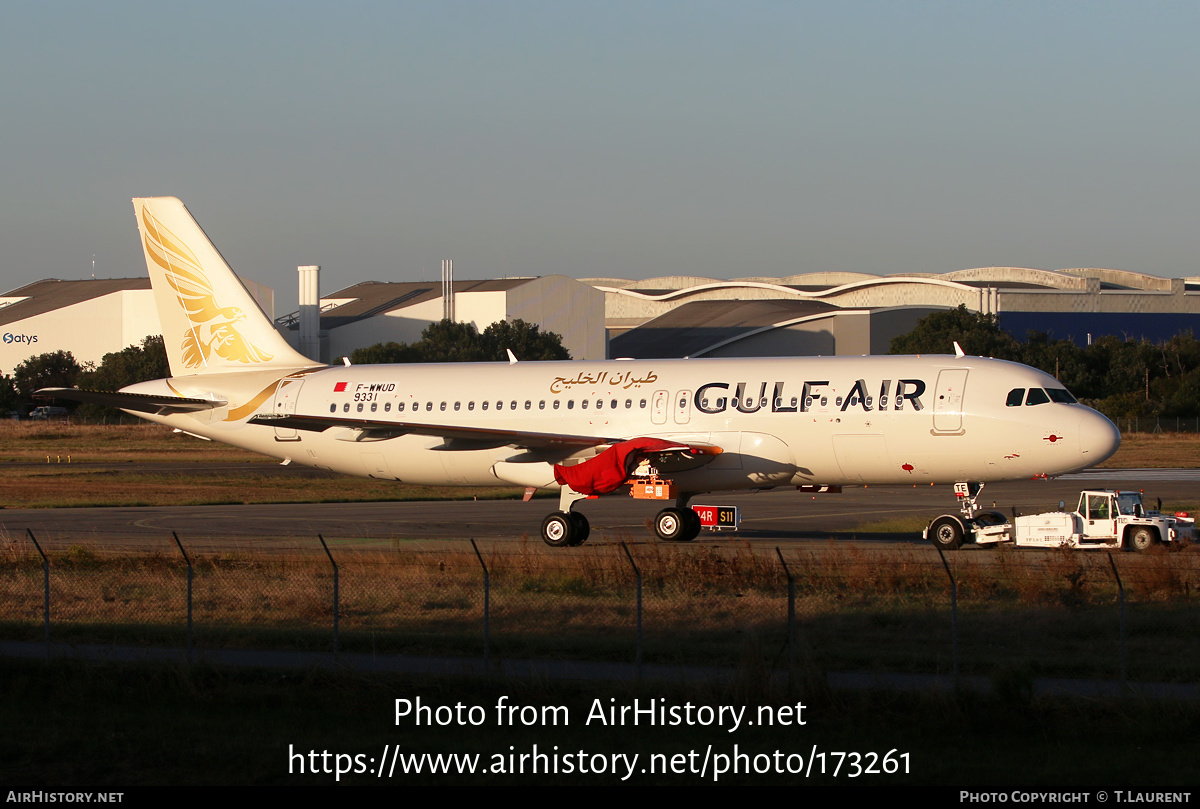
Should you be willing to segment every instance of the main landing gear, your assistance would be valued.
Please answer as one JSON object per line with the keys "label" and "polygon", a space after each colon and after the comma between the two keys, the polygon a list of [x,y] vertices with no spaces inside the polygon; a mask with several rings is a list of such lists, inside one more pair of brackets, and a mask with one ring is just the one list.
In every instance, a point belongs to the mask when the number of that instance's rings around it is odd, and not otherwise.
{"label": "main landing gear", "polygon": [[588,522],[582,514],[574,512],[553,512],[544,519],[542,526],[542,536],[547,545],[554,547],[577,546],[585,542],[590,532],[590,527]]}
{"label": "main landing gear", "polygon": [[583,514],[572,511],[573,503],[587,497],[563,485],[560,491],[560,510],[547,515],[543,521],[541,530],[543,541],[553,547],[577,546],[585,542],[590,533],[590,526]]}
{"label": "main landing gear", "polygon": [[693,509],[686,507],[687,497],[682,495],[676,502],[676,506],[665,508],[656,515],[654,522],[654,530],[658,537],[665,541],[691,541],[698,535],[702,527],[699,515]]}
{"label": "main landing gear", "polygon": [[[553,547],[579,546],[586,541],[590,533],[590,526],[584,515],[573,511],[572,507],[575,502],[586,497],[564,486],[560,493],[560,510],[547,515],[543,521],[541,530],[543,541]],[[699,515],[686,505],[690,496],[680,495],[674,506],[663,509],[656,515],[653,525],[655,534],[664,541],[690,541],[699,535],[702,526]]]}

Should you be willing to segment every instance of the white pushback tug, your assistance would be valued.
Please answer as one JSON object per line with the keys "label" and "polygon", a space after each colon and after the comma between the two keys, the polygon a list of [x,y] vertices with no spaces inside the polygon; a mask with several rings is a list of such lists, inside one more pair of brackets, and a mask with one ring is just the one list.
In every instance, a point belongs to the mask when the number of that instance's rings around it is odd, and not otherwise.
{"label": "white pushback tug", "polygon": [[1001,513],[993,511],[976,512],[976,503],[982,485],[956,484],[956,494],[963,504],[961,516],[949,514],[934,519],[924,532],[925,537],[942,549],[957,549],[967,541],[981,545],[1007,543],[1021,547],[1096,549],[1121,549],[1144,551],[1160,543],[1185,544],[1196,540],[1195,520],[1184,512],[1168,515],[1146,510],[1139,491],[1087,490],[1081,492],[1076,511],[1067,512],[1062,501],[1058,511],[1007,518]]}

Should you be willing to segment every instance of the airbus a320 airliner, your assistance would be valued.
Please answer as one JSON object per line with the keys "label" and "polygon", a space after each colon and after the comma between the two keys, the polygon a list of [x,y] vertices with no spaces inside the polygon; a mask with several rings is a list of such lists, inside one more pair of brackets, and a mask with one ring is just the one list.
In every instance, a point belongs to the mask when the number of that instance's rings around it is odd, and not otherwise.
{"label": "airbus a320 airliner", "polygon": [[133,200],[173,376],[129,386],[116,393],[49,388],[44,394],[111,405],[184,432],[298,463],[354,475],[431,485],[488,486],[503,484],[560,491],[559,509],[544,518],[541,535],[550,546],[580,545],[589,535],[588,521],[575,507],[585,498],[650,485],[675,500],[654,519],[655,533],[664,540],[692,540],[702,527],[688,500],[702,492],[794,486],[986,482],[1060,475],[1101,463],[1119,448],[1119,432],[1106,417],[1080,403],[1052,376],[1021,364],[962,355],[323,366],[295,352],[279,334],[179,199],[163,197]]}

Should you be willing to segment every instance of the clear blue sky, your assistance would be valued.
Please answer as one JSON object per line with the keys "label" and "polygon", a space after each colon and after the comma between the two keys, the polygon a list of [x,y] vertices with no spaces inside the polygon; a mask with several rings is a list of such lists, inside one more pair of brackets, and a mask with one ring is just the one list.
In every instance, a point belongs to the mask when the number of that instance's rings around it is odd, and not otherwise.
{"label": "clear blue sky", "polygon": [[442,258],[454,258],[458,278],[551,274],[634,277],[675,274],[733,277],[831,270],[941,272],[977,266],[1114,267],[1172,276],[1197,274],[1198,100],[1200,5],[1180,3],[1050,2],[379,2],[39,2],[0,3],[0,289],[47,277],[88,278],[94,253],[98,278],[144,274],[130,197],[179,195],[239,272],[275,287],[280,314],[295,302],[295,264],[321,263],[323,293],[363,280],[435,279]]}

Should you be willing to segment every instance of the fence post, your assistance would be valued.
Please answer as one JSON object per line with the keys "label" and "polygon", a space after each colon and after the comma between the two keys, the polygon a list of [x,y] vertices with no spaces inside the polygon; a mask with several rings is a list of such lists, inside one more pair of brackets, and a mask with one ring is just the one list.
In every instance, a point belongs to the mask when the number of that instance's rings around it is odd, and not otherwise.
{"label": "fence post", "polygon": [[333,569],[333,644],[335,656],[339,651],[339,617],[340,613],[339,572],[338,567],[322,535],[319,532],[318,537],[320,542],[327,555]]}
{"label": "fence post", "polygon": [[50,655],[50,599],[49,566],[48,557],[41,548],[31,530],[27,528],[27,534],[41,557],[43,561],[44,599],[44,632],[45,654],[46,660],[49,661]]}
{"label": "fence post", "polygon": [[793,688],[795,684],[796,656],[795,629],[795,581],[778,545],[776,551],[786,576],[788,584],[787,644],[788,650],[788,672],[789,688]]}
{"label": "fence post", "polygon": [[193,566],[175,531],[172,531],[172,535],[185,561],[187,569],[187,655],[189,663],[194,662],[193,650],[194,646],[193,605]]}
{"label": "fence post", "polygon": [[935,545],[951,584],[952,632],[952,669],[954,682],[957,690],[959,683],[958,629],[957,612],[957,589],[955,579],[941,548]]}
{"label": "fence post", "polygon": [[1120,659],[1120,680],[1123,689],[1127,687],[1127,646],[1125,612],[1125,593],[1120,575],[1111,552],[1108,552],[1108,558],[1118,587],[1119,601],[1119,637]]}
{"label": "fence post", "polygon": [[636,579],[636,591],[637,603],[636,622],[637,636],[636,659],[637,674],[640,682],[642,677],[643,657],[643,611],[642,576],[625,542],[621,541],[621,545],[634,571]]}
{"label": "fence post", "polygon": [[470,541],[483,571],[484,581],[484,671],[490,671],[489,659],[490,653],[490,574],[474,539],[471,537]]}

